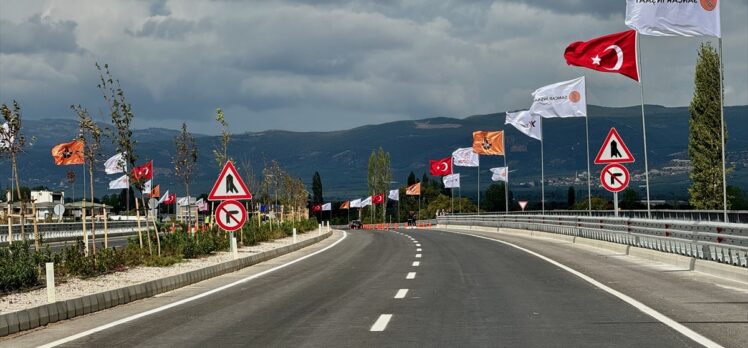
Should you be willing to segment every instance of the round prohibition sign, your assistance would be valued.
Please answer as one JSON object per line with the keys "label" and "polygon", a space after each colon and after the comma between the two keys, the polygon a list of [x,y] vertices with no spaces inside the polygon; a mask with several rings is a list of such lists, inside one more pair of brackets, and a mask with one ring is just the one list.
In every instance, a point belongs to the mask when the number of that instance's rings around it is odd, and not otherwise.
{"label": "round prohibition sign", "polygon": [[614,193],[619,192],[623,190],[627,187],[629,183],[630,177],[628,170],[622,165],[617,163],[612,163],[603,168],[600,177],[601,183],[605,189],[609,191]]}
{"label": "round prohibition sign", "polygon": [[247,218],[247,213],[244,207],[240,202],[233,200],[228,200],[220,203],[216,209],[215,214],[216,223],[223,229],[227,231],[235,231],[242,228]]}

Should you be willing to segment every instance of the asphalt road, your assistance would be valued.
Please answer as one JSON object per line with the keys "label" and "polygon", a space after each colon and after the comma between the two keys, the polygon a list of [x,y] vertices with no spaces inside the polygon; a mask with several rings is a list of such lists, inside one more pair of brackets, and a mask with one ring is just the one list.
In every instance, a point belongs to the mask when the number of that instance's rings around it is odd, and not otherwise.
{"label": "asphalt road", "polygon": [[[146,346],[369,347],[392,346],[435,347],[471,346],[534,347],[677,347],[698,346],[695,342],[617,298],[549,263],[519,250],[497,243],[457,234],[404,230],[399,233],[376,231],[353,231],[337,246],[305,260],[223,291],[71,341],[65,346]],[[61,325],[53,330],[65,330]]]}

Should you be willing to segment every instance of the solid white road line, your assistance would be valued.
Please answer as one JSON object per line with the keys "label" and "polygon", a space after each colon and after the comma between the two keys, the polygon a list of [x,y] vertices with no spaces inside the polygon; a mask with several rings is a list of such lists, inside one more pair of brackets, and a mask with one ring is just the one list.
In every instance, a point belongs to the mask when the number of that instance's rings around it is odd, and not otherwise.
{"label": "solid white road line", "polygon": [[714,348],[721,347],[721,345],[696,332],[665,315],[625,294],[611,288],[588,276],[565,265],[550,258],[520,246],[504,241],[481,236],[457,232],[451,232],[458,234],[484,239],[500,243],[528,253],[552,264],[576,276],[598,288],[620,299],[685,336],[706,347]]}
{"label": "solid white road line", "polygon": [[392,314],[383,314],[379,316],[379,317],[370,329],[370,331],[375,332],[380,332],[385,330],[389,322],[392,317]]}
{"label": "solid white road line", "polygon": [[422,256],[422,254],[416,254],[415,257],[417,258],[421,258]]}
{"label": "solid white road line", "polygon": [[70,342],[119,325],[133,321],[146,316],[160,312],[213,294],[221,291],[247,282],[296,263],[326,251],[340,243],[347,237],[347,233],[343,230],[343,238],[324,248],[308,255],[299,258],[286,263],[231,283],[205,292],[182,300],[159,307],[137,314],[76,334],[68,337],[57,340],[38,347],[42,348],[53,347]]}
{"label": "solid white road line", "polygon": [[406,279],[414,279],[416,275],[416,272],[409,272],[406,277]]}
{"label": "solid white road line", "polygon": [[416,267],[420,265],[420,261],[414,261],[412,265],[412,266]]}
{"label": "solid white road line", "polygon": [[396,299],[400,299],[405,298],[408,292],[408,289],[399,289],[395,296],[393,297]]}
{"label": "solid white road line", "polygon": [[417,252],[421,252],[423,250],[421,248],[417,248],[416,250]]}

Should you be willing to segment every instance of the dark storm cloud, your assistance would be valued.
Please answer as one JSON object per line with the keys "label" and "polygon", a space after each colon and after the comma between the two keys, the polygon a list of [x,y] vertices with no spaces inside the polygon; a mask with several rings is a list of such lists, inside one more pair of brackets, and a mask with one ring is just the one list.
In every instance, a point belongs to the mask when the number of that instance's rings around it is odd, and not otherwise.
{"label": "dark storm cloud", "polygon": [[15,23],[7,20],[0,19],[0,52],[5,53],[27,53],[50,52],[71,52],[78,49],[75,33],[76,25],[75,21],[65,20],[56,20],[44,19],[39,15],[35,15],[19,23]]}

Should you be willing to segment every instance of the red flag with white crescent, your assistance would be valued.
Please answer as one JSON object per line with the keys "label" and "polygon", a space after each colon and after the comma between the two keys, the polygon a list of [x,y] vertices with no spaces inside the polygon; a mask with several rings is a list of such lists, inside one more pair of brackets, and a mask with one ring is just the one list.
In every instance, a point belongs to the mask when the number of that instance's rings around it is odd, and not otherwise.
{"label": "red flag with white crescent", "polygon": [[447,175],[452,173],[452,156],[437,160],[430,160],[430,174],[433,176],[442,176]]}
{"label": "red flag with white crescent", "polygon": [[628,31],[606,35],[585,42],[581,41],[572,43],[567,47],[564,54],[567,64],[571,65],[584,67],[603,72],[614,73],[619,73],[632,79],[639,82],[639,76],[637,62],[637,49],[636,45],[637,33],[634,29]]}

